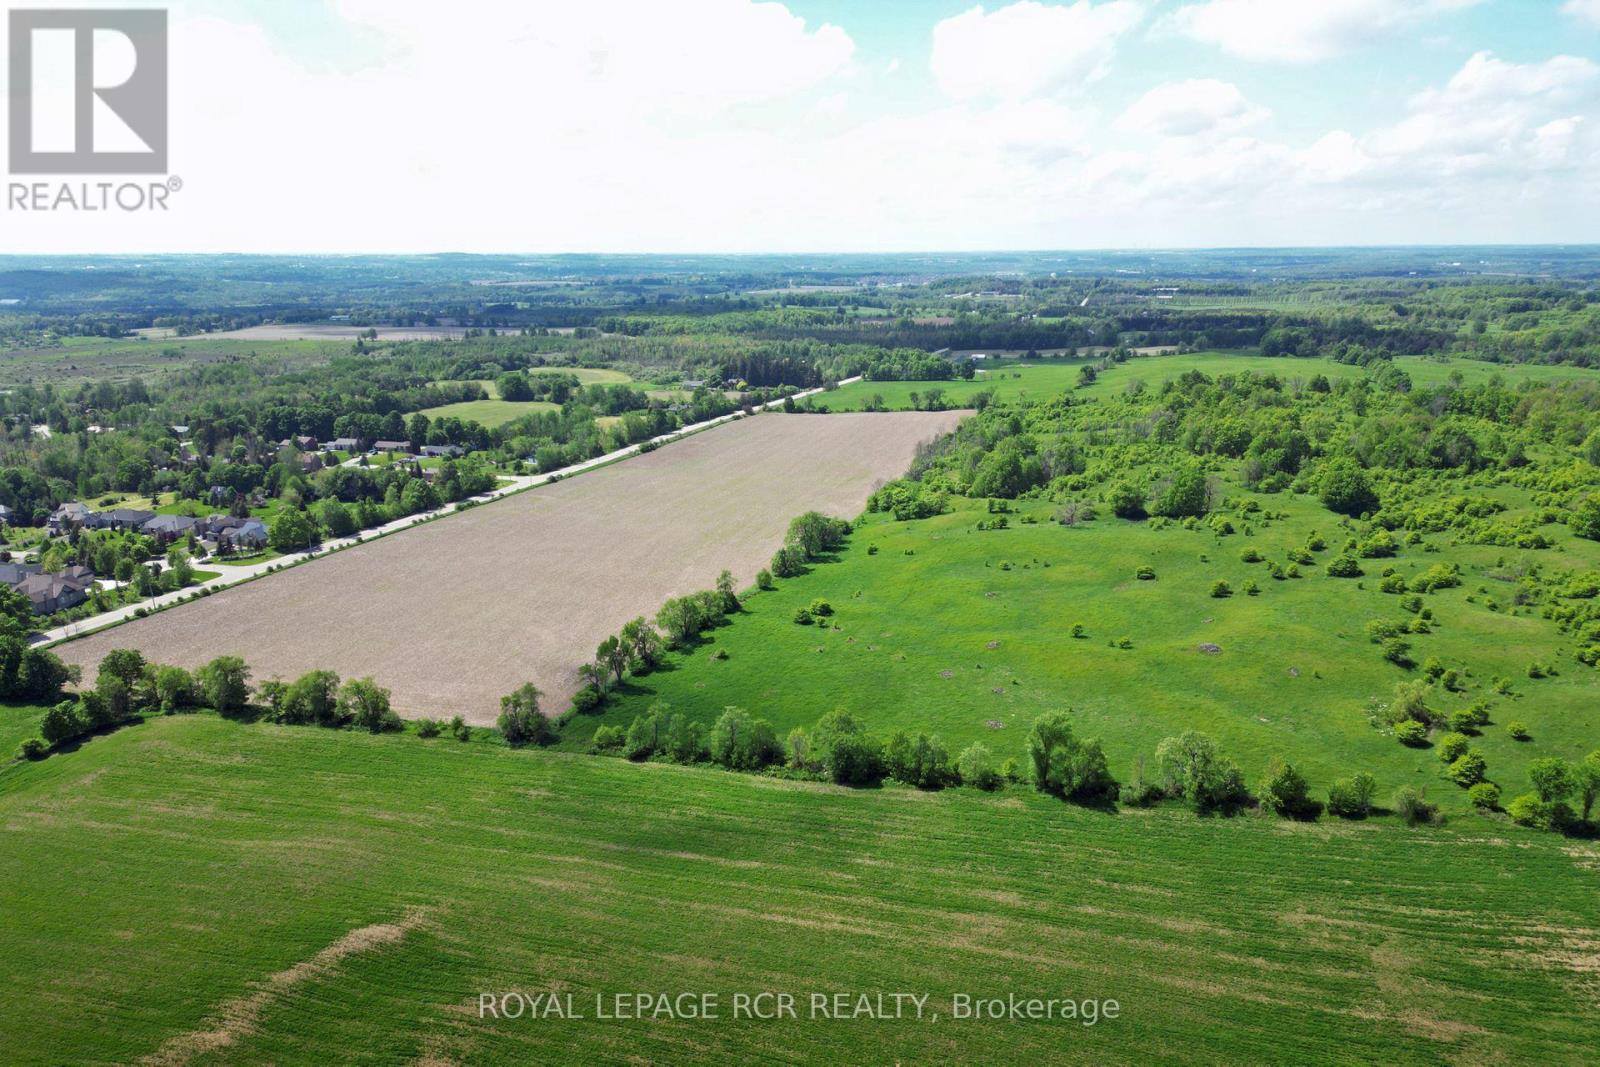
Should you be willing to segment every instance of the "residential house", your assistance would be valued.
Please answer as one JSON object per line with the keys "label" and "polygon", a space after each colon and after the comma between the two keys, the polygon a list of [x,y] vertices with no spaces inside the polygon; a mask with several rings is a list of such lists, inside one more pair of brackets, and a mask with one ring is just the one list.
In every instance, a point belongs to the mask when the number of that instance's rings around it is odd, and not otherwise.
{"label": "residential house", "polygon": [[265,523],[258,519],[251,518],[242,521],[240,525],[227,528],[218,533],[218,544],[224,544],[235,551],[261,549],[267,547],[268,537],[268,529]]}
{"label": "residential house", "polygon": [[129,529],[136,530],[142,528],[144,524],[157,516],[155,512],[146,510],[126,508],[119,508],[106,511],[90,513],[83,524],[86,528],[97,529],[124,530]]}
{"label": "residential house", "polygon": [[261,520],[250,517],[243,518],[229,515],[213,515],[200,527],[202,534],[219,548],[227,548],[235,551],[262,548],[267,544],[267,526]]}
{"label": "residential house", "polygon": [[303,472],[308,474],[313,473],[322,469],[324,465],[321,456],[314,452],[303,452],[300,457],[300,465]]}
{"label": "residential house", "polygon": [[16,587],[17,591],[28,597],[36,614],[47,615],[83,604],[88,598],[88,591],[94,584],[94,573],[85,567],[75,566],[66,569],[59,574],[36,573],[24,578]]}
{"label": "residential house", "polygon": [[15,515],[13,509],[0,503],[0,524],[9,524],[14,521]]}
{"label": "residential house", "polygon": [[52,534],[60,534],[74,528],[83,526],[92,513],[88,507],[79,502],[68,502],[61,505],[51,514],[47,522],[47,527]]}
{"label": "residential house", "polygon": [[300,449],[309,451],[318,449],[318,444],[317,440],[314,436],[306,435],[302,435],[294,438],[295,443]]}
{"label": "residential house", "polygon": [[421,450],[422,457],[454,458],[464,455],[464,449],[460,446],[452,444],[444,445],[426,445]]}
{"label": "residential house", "polygon": [[0,563],[0,585],[15,587],[21,583],[26,577],[42,573],[42,566],[36,563],[32,564],[12,562],[8,563]]}
{"label": "residential house", "polygon": [[200,520],[193,517],[181,515],[156,515],[140,527],[141,532],[156,539],[161,545],[168,545],[187,536],[192,531],[196,531],[201,524]]}
{"label": "residential house", "polygon": [[407,441],[378,440],[373,443],[373,449],[379,452],[394,453],[410,453],[412,449],[411,442]]}
{"label": "residential house", "polygon": [[190,426],[174,424],[169,427],[174,435],[180,438],[187,436],[190,430]]}
{"label": "residential house", "polygon": [[322,447],[326,450],[335,451],[354,452],[359,450],[359,440],[352,437],[340,437],[324,443]]}

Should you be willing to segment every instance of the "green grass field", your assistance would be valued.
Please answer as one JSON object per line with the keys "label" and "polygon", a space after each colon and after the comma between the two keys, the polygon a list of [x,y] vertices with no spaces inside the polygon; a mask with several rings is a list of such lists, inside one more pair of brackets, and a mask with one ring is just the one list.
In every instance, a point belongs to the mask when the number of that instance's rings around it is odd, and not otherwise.
{"label": "green grass field", "polygon": [[[85,742],[78,751],[0,769],[0,960],[0,1043],[9,1062],[326,1063],[332,1047],[359,1063],[702,1062],[1102,1062],[1584,1062],[1597,1036],[1592,948],[1600,934],[1594,847],[1512,829],[1487,834],[1473,824],[1407,832],[1383,823],[1298,825],[1260,817],[1203,820],[1172,809],[1104,815],[1028,793],[856,791],[712,771],[507,749],[497,745],[231,723],[199,714],[157,719]],[[810,993],[927,993],[925,1020],[734,1020],[734,993],[792,992],[807,1013]],[[1077,1022],[952,1020],[956,994],[1118,1000],[1119,1016],[1086,1028]],[[594,1018],[595,994],[718,993],[720,1019],[616,1021]],[[586,1020],[478,1018],[480,992],[569,992]]]}
{"label": "green grass field", "polygon": [[[491,429],[532,412],[559,410],[559,405],[545,401],[507,401],[500,399],[496,384],[491,380],[476,380],[487,392],[489,398],[481,401],[467,401],[424,409],[420,412],[430,418],[450,417],[475,421]],[[632,378],[624,372],[603,368],[535,368],[529,373],[557,373],[575,375],[583,385],[632,383]]]}
{"label": "green grass field", "polygon": [[[580,747],[600,722],[624,725],[658,699],[711,722],[726,705],[742,706],[788,732],[841,705],[882,734],[898,729],[937,731],[954,751],[979,739],[1004,756],[1019,756],[1027,728],[1041,713],[1074,707],[1082,731],[1105,741],[1114,773],[1126,779],[1162,738],[1192,727],[1214,735],[1252,777],[1275,755],[1293,759],[1320,792],[1335,778],[1365,770],[1377,775],[1382,796],[1405,782],[1426,786],[1431,799],[1464,810],[1463,791],[1439,777],[1441,765],[1431,749],[1407,749],[1369,723],[1374,701],[1388,702],[1397,683],[1418,676],[1384,661],[1364,630],[1369,619],[1404,619],[1399,597],[1377,591],[1377,563],[1392,562],[1403,575],[1427,568],[1441,558],[1412,548],[1393,561],[1369,561],[1365,580],[1334,579],[1309,566],[1300,580],[1271,581],[1264,565],[1239,561],[1246,544],[1279,561],[1315,528],[1339,544],[1339,524],[1313,500],[1285,494],[1264,500],[1291,517],[1245,538],[1105,518],[1070,529],[1053,522],[1050,505],[1024,506],[1006,530],[976,531],[986,512],[970,503],[934,519],[898,523],[882,515],[867,516],[840,559],[746,599],[746,609],[690,653],[673,656],[666,670],[630,679],[604,715],[574,720],[566,744]],[[1557,678],[1528,679],[1527,664],[1571,643],[1533,612],[1489,611],[1485,600],[1509,597],[1510,587],[1488,576],[1513,549],[1458,545],[1449,556],[1471,567],[1463,586],[1426,597],[1438,620],[1433,633],[1414,637],[1414,656],[1473,666],[1473,678],[1449,710],[1489,695],[1495,720],[1475,742],[1509,796],[1525,789],[1526,760],[1543,754],[1579,758],[1600,744],[1600,687],[1593,670],[1564,657]],[[1600,545],[1566,538],[1559,564],[1579,570],[1600,566]],[[837,611],[829,627],[796,625],[793,614],[819,597]],[[1238,590],[1255,578],[1262,594],[1212,599],[1209,586],[1220,577]],[[1503,728],[1511,718],[1528,723],[1534,740],[1514,742]],[[1514,680],[1512,697],[1494,696],[1488,685],[1497,674]],[[1153,565],[1158,581],[1136,581],[1136,568]],[[1221,654],[1201,654],[1203,642],[1220,646]],[[1127,636],[1132,649],[1108,647]],[[1089,637],[1070,636],[1080,622]]]}
{"label": "green grass field", "polygon": [[[1309,379],[1320,372],[1331,379],[1363,377],[1364,368],[1321,358],[1265,357],[1243,353],[1207,352],[1178,355],[1136,357],[1103,373],[1093,385],[1078,391],[1080,368],[1097,360],[1087,357],[1031,361],[1005,359],[984,367],[971,381],[905,382],[863,381],[844,386],[816,398],[815,404],[832,412],[864,410],[875,396],[891,411],[912,408],[910,393],[926,398],[930,389],[941,389],[947,406],[961,406],[977,393],[992,390],[998,400],[1038,399],[1069,391],[1088,396],[1110,395],[1138,379],[1153,389],[1194,369],[1212,376],[1250,372],[1276,374],[1287,380]],[[1508,380],[1559,381],[1593,377],[1593,371],[1569,365],[1499,365],[1471,359],[1411,357],[1395,361],[1420,387],[1444,383],[1458,370],[1469,385],[1499,374]]]}
{"label": "green grass field", "polygon": [[39,734],[39,723],[46,709],[33,706],[0,704],[0,759],[10,759],[16,752],[22,741]]}
{"label": "green grass field", "polygon": [[420,413],[432,418],[452,417],[477,422],[488,428],[493,428],[525,415],[542,411],[559,411],[559,405],[544,401],[508,401],[496,399],[467,401],[425,409]]}

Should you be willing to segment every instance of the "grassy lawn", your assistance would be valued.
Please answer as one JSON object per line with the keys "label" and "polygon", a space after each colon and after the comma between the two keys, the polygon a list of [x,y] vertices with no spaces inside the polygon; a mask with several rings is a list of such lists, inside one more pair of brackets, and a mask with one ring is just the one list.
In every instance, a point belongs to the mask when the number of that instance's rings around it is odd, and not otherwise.
{"label": "grassy lawn", "polygon": [[[1404,621],[1403,597],[1379,592],[1377,575],[1386,564],[1408,577],[1443,561],[1462,564],[1464,584],[1423,598],[1436,615],[1432,633],[1412,636],[1414,658],[1471,668],[1465,691],[1439,702],[1446,712],[1489,698],[1493,722],[1474,742],[1508,797],[1525,790],[1527,760],[1552,754],[1576,759],[1600,745],[1600,676],[1571,658],[1572,642],[1534,608],[1511,608],[1515,585],[1501,579],[1526,559],[1577,572],[1600,568],[1600,544],[1575,538],[1562,526],[1545,526],[1559,548],[1540,552],[1452,543],[1449,534],[1427,535],[1442,551],[1407,545],[1394,560],[1366,560],[1363,579],[1334,579],[1321,571],[1349,533],[1315,498],[1285,494],[1258,497],[1265,509],[1288,513],[1283,521],[1234,520],[1241,532],[1229,536],[1105,517],[1067,529],[1054,521],[1054,504],[1022,504],[1005,530],[978,531],[984,506],[958,499],[956,512],[900,524],[883,515],[867,515],[839,560],[747,598],[745,611],[655,674],[630,679],[604,715],[576,719],[565,743],[578,748],[600,722],[624,726],[658,699],[711,723],[726,705],[745,707],[785,732],[844,706],[882,735],[897,729],[937,731],[954,751],[980,739],[1001,755],[1019,757],[1027,727],[1043,712],[1073,707],[1082,732],[1104,740],[1114,774],[1126,780],[1162,739],[1191,727],[1212,734],[1252,777],[1275,755],[1292,759],[1320,795],[1333,779],[1364,770],[1376,774],[1383,797],[1405,782],[1425,786],[1430,798],[1464,812],[1465,793],[1442,778],[1434,750],[1405,748],[1369,720],[1399,683],[1421,675],[1386,662],[1365,630],[1369,620]],[[1315,530],[1331,543],[1299,579],[1271,580],[1266,563],[1241,562],[1246,546],[1279,563]],[[821,597],[837,611],[826,627],[796,625],[794,613]],[[1532,679],[1527,666],[1557,652],[1558,676]],[[1515,742],[1504,728],[1513,718],[1529,725],[1532,741]],[[1216,579],[1228,580],[1236,595],[1218,600],[1208,594]],[[1496,695],[1490,685],[1498,675],[1512,680],[1511,696]],[[1529,505],[1512,490],[1500,490],[1516,515]],[[1155,567],[1157,581],[1134,580],[1142,565]],[[1259,582],[1260,596],[1242,595],[1250,580]]]}
{"label": "grassy lawn", "polygon": [[[328,1047],[358,1050],[361,1062],[1137,1062],[1582,1062],[1594,1039],[1592,975],[1582,950],[1600,925],[1590,847],[1513,829],[1400,829],[1390,821],[1302,826],[1258,817],[1204,820],[1172,809],[1104,815],[1025,792],[922,794],[895,787],[861,792],[711,771],[506,749],[498,745],[241,724],[198,715],[159,718],[87,741],[78,751],[0,770],[0,869],[14,874],[0,880],[0,996],[17,1010],[0,1013],[0,1039],[13,1062],[131,1062],[159,1052],[174,1062],[326,1063]],[[926,1020],[734,1020],[733,993],[791,991],[807,1011],[810,992],[926,992]],[[1089,1028],[1073,1022],[951,1020],[954,994],[1117,999],[1120,1015]],[[721,1019],[620,1021],[594,1018],[594,994],[716,992]],[[570,992],[585,1020],[478,1018],[479,993]]]}
{"label": "grassy lawn", "polygon": [[12,759],[22,741],[39,735],[39,724],[47,708],[41,706],[0,704],[0,764]]}

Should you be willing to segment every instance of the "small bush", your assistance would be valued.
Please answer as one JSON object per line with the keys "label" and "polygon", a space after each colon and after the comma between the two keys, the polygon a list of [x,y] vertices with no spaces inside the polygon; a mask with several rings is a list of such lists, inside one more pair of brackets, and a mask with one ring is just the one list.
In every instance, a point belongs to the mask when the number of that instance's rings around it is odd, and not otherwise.
{"label": "small bush", "polygon": [[1423,723],[1410,718],[1396,724],[1394,728],[1394,735],[1402,744],[1412,747],[1421,747],[1427,743],[1427,726]]}
{"label": "small bush", "polygon": [[619,726],[603,725],[597,728],[592,738],[592,743],[597,751],[611,751],[621,747],[625,739],[625,733]]}
{"label": "small bush", "polygon": [[1248,580],[1244,585],[1243,590],[1247,596],[1258,596],[1261,590],[1258,584],[1255,580]]}
{"label": "small bush", "polygon": [[460,715],[452,716],[448,725],[449,733],[459,741],[465,742],[471,739],[471,729]]}
{"label": "small bush", "polygon": [[1364,818],[1369,815],[1376,789],[1376,782],[1372,775],[1362,772],[1350,778],[1337,780],[1330,788],[1327,809],[1331,814],[1345,818]]}
{"label": "small bush", "polygon": [[818,619],[829,617],[834,614],[834,610],[829,602],[823,598],[814,599],[809,608],[811,615]]}
{"label": "small bush", "polygon": [[798,625],[807,626],[812,625],[815,621],[811,611],[803,607],[796,610],[793,617],[793,621]]}
{"label": "small bush", "polygon": [[1413,786],[1406,785],[1399,788],[1393,795],[1392,803],[1394,811],[1408,826],[1415,826],[1434,822],[1437,817],[1437,807],[1427,801],[1422,792]]}
{"label": "small bush", "polygon": [[439,736],[442,731],[442,726],[437,720],[425,718],[417,721],[416,732],[419,738],[434,738]]}
{"label": "small bush", "polygon": [[1357,560],[1353,556],[1344,555],[1334,559],[1327,564],[1326,572],[1330,577],[1345,578],[1358,578],[1364,574]]}
{"label": "small bush", "polygon": [[1261,562],[1263,558],[1260,552],[1252,547],[1241,550],[1239,557],[1241,562],[1248,564],[1252,564]]}
{"label": "small bush", "polygon": [[1155,570],[1152,566],[1145,565],[1138,568],[1135,574],[1136,579],[1142,581],[1148,581],[1155,580],[1157,576]]}
{"label": "small bush", "polygon": [[1462,733],[1451,732],[1442,735],[1438,740],[1438,755],[1442,762],[1451,763],[1466,753],[1470,745],[1469,739]]}
{"label": "small bush", "polygon": [[1498,786],[1490,782],[1481,781],[1468,788],[1468,799],[1475,808],[1486,811],[1493,811],[1498,809],[1502,792]]}
{"label": "small bush", "polygon": [[962,752],[958,758],[957,767],[961,779],[964,784],[989,792],[999,787],[1003,781],[1001,773],[996,767],[989,749],[981,743],[974,743]]}
{"label": "small bush", "polygon": [[1210,596],[1214,598],[1226,598],[1232,596],[1232,591],[1231,587],[1227,581],[1218,579],[1212,586],[1210,590]]}
{"label": "small bush", "polygon": [[42,738],[32,737],[24,740],[18,748],[18,758],[33,761],[42,759],[48,754],[49,748]]}
{"label": "small bush", "polygon": [[1541,801],[1537,794],[1530,792],[1518,796],[1506,805],[1507,814],[1519,825],[1537,827],[1544,827],[1549,825],[1551,805]]}
{"label": "small bush", "polygon": [[1521,720],[1511,720],[1506,725],[1506,729],[1509,736],[1513,739],[1519,741],[1527,741],[1531,739],[1531,734],[1526,725]]}
{"label": "small bush", "polygon": [[574,693],[571,704],[571,710],[577,714],[591,714],[600,710],[605,702],[605,696],[598,688],[591,684],[581,688]]}
{"label": "small bush", "polygon": [[1084,639],[1088,637],[1088,633],[1086,627],[1082,623],[1074,624],[1071,630],[1071,636],[1076,639]]}
{"label": "small bush", "polygon": [[541,713],[539,706],[540,692],[531,684],[526,684],[501,699],[501,712],[497,724],[508,745],[519,746],[530,743],[540,745],[549,744],[556,740],[556,732],[549,720]]}
{"label": "small bush", "polygon": [[756,584],[758,589],[765,591],[771,591],[775,586],[773,576],[770,570],[763,568],[756,574]]}
{"label": "small bush", "polygon": [[1411,646],[1409,642],[1399,638],[1389,638],[1382,643],[1382,655],[1385,660],[1401,667],[1410,667],[1413,662],[1410,656]]}
{"label": "small bush", "polygon": [[1260,802],[1264,808],[1284,817],[1300,819],[1314,818],[1322,811],[1322,804],[1311,799],[1308,784],[1303,776],[1290,764],[1281,760],[1274,760],[1267,769],[1259,795]]}
{"label": "small bush", "polygon": [[1487,773],[1486,761],[1481,754],[1469,749],[1451,763],[1446,773],[1450,779],[1463,788],[1469,788],[1483,782]]}

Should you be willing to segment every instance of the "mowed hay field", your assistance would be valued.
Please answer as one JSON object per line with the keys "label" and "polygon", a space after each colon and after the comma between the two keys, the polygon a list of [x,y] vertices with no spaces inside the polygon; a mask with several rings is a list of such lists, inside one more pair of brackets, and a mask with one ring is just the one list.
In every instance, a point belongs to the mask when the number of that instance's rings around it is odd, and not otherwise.
{"label": "mowed hay field", "polygon": [[153,660],[194,667],[224,653],[243,656],[259,680],[324,667],[345,676],[370,676],[392,690],[395,709],[413,716],[465,715],[471,722],[493,722],[500,697],[530,679],[547,694],[546,710],[559,712],[577,686],[576,667],[591,658],[597,643],[635,615],[653,615],[666,598],[710,587],[724,567],[747,585],[778,546],[792,517],[809,509],[854,517],[876,485],[904,473],[918,444],[951,429],[963,415],[947,412],[818,417],[769,414],[734,421],[634,458],[366,544],[56,648],[65,661],[84,664],[88,677],[108,649],[136,647]]}
{"label": "mowed hay field", "polygon": [[[1589,1063],[1599,1034],[1594,963],[1600,928],[1594,844],[1477,824],[1405,831],[1390,823],[1300,825],[1269,818],[1201,819],[1176,809],[1100,814],[1014,787],[994,797],[963,788],[930,795],[896,787],[859,791],[720,772],[434,739],[227,722],[209,714],[157,717],[43,762],[0,768],[0,1048],[6,1063],[327,1064],[335,1048],[352,1064],[678,1063]],[[928,1020],[733,1020],[735,992],[842,993],[926,993]],[[1117,999],[1119,1016],[1098,1023],[952,1020],[954,995]],[[719,993],[721,1019],[598,1020],[596,993]],[[478,1018],[480,992],[571,993],[585,1020]]]}

